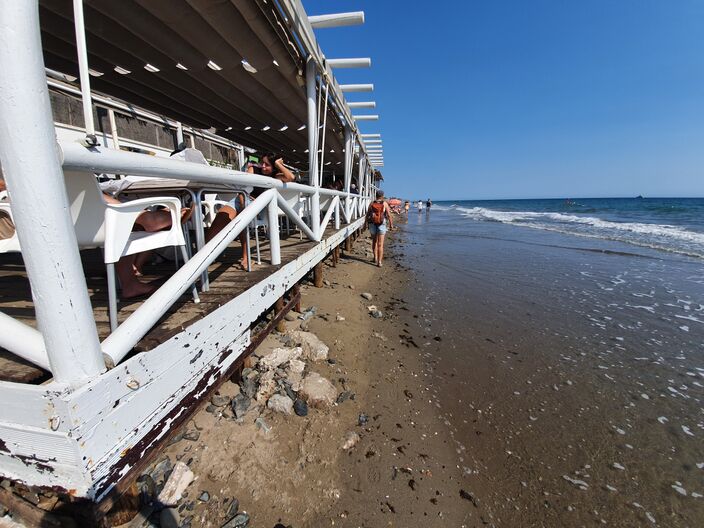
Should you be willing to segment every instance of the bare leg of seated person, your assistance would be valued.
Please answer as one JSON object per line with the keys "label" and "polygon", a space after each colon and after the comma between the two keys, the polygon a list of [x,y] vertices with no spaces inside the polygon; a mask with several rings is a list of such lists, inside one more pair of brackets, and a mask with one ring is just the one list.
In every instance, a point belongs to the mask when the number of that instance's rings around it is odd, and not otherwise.
{"label": "bare leg of seated person", "polygon": [[[216,215],[210,227],[206,232],[206,236],[205,241],[208,242],[218,233],[230,223],[237,215],[237,211],[233,208],[229,206],[223,206]],[[240,264],[243,270],[248,270],[248,258],[246,248],[246,235],[244,231],[239,235],[243,256],[240,262]]]}
{"label": "bare leg of seated person", "polygon": [[139,280],[135,274],[133,265],[136,255],[128,255],[120,259],[116,265],[116,270],[121,289],[121,298],[126,299],[149,295],[157,289],[157,286],[151,283],[144,283]]}

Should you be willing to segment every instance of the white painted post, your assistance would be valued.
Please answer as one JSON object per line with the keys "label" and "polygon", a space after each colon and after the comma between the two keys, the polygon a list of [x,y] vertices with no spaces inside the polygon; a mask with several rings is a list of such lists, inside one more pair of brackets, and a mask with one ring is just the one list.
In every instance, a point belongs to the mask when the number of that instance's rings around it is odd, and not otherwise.
{"label": "white painted post", "polygon": [[311,210],[311,227],[315,237],[316,241],[320,241],[320,202],[318,178],[317,161],[318,143],[317,145],[318,132],[316,100],[316,65],[313,58],[309,56],[306,68],[307,110],[308,124],[307,122],[309,157],[309,184],[316,189],[310,198]]}
{"label": "white painted post", "polygon": [[177,122],[176,133],[176,146],[174,147],[178,148],[184,141],[183,126],[181,122]]}
{"label": "white painted post", "polygon": [[114,149],[119,150],[120,148],[119,137],[116,123],[115,114],[113,109],[108,109],[109,124],[110,124],[113,146]]}
{"label": "white painted post", "polygon": [[13,217],[16,224],[24,261],[31,284],[38,326],[44,338],[50,365],[55,381],[77,385],[89,380],[105,369],[72,221],[57,148],[42,53],[37,2],[5,2],[0,10],[0,122],[0,160],[12,199]]}
{"label": "white painted post", "polygon": [[345,199],[344,206],[347,218],[349,218],[350,212],[350,192],[351,180],[354,156],[354,137],[350,127],[346,126],[344,130],[345,151],[344,166],[344,191],[347,195]]}
{"label": "white painted post", "polygon": [[[340,229],[340,215],[341,205],[339,199],[334,203],[335,209],[334,216],[334,227],[336,231]],[[349,198],[346,199],[349,200]]]}
{"label": "white painted post", "polygon": [[280,238],[278,216],[279,207],[278,209],[277,198],[278,192],[275,192],[270,201],[267,207],[268,220],[269,226],[269,238],[271,253],[271,265],[281,265]]}
{"label": "white painted post", "polygon": [[83,7],[83,0],[73,0],[74,21],[79,68],[80,87],[82,94],[82,101],[85,124],[86,135],[91,144],[96,144],[95,132],[90,85],[90,78],[87,54],[87,48],[85,34]]}

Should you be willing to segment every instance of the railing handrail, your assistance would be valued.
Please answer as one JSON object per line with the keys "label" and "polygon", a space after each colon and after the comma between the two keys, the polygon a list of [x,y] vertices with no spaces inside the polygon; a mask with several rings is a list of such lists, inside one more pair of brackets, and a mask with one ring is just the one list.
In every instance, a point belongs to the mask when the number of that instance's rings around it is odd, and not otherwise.
{"label": "railing handrail", "polygon": [[228,185],[251,186],[262,188],[277,188],[294,190],[310,196],[317,192],[322,195],[347,197],[356,195],[331,189],[318,188],[294,182],[285,183],[275,178],[212,166],[185,162],[181,160],[151,156],[132,152],[122,151],[100,146],[89,147],[73,142],[59,141],[62,165],[65,170],[74,170],[98,173],[121,174],[203,182]]}

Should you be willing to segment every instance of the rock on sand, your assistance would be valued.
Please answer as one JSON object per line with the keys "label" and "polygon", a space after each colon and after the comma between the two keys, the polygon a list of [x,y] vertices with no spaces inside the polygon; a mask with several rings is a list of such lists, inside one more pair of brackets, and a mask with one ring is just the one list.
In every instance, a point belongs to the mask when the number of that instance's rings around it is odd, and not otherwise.
{"label": "rock on sand", "polygon": [[303,380],[299,394],[311,407],[318,408],[323,408],[330,407],[336,401],[337,395],[337,391],[334,385],[327,379],[314,372],[310,372]]}
{"label": "rock on sand", "polygon": [[314,333],[295,330],[289,333],[295,343],[300,344],[303,357],[314,362],[324,361],[328,359],[329,348]]}
{"label": "rock on sand", "polygon": [[298,359],[301,355],[303,351],[301,347],[296,347],[294,348],[276,348],[268,354],[260,359],[259,366],[262,370],[273,370],[282,365],[292,360]]}
{"label": "rock on sand", "polygon": [[293,402],[288,396],[284,396],[280,394],[275,394],[267,401],[267,407],[273,411],[276,412],[287,415],[292,415],[294,411],[293,408]]}

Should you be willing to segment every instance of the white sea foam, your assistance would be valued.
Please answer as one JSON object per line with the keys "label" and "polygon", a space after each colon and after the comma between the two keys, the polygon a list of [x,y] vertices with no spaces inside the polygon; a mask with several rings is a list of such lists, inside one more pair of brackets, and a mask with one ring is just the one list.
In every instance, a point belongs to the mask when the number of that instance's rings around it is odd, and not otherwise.
{"label": "white sea foam", "polygon": [[633,222],[615,222],[591,216],[581,216],[552,212],[510,211],[502,211],[481,207],[464,207],[455,205],[438,209],[448,211],[454,211],[475,220],[504,223],[595,238],[614,240],[651,248],[675,252],[704,258],[704,233],[696,232],[677,226],[665,224],[652,224]]}

